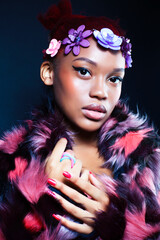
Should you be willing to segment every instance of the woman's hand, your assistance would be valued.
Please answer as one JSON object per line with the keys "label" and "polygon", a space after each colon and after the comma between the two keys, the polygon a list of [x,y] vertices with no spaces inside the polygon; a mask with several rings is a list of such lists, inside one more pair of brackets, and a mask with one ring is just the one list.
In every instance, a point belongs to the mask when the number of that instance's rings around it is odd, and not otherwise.
{"label": "woman's hand", "polygon": [[[57,220],[61,220],[62,224],[70,229],[81,233],[88,234],[93,231],[94,219],[97,211],[105,210],[107,206],[109,201],[107,195],[103,189],[102,184],[98,181],[94,175],[90,173],[87,169],[83,169],[81,161],[77,159],[75,165],[71,168],[71,162],[68,158],[60,162],[60,160],[66,148],[67,142],[66,138],[61,138],[57,143],[50,156],[47,157],[46,162],[46,167],[45,171],[49,178],[48,183],[58,190],[59,190],[68,197],[75,202],[82,205],[83,208],[77,206],[64,198],[57,193],[55,193],[48,189],[48,194],[49,194],[58,200],[64,209],[69,213],[83,222],[82,224],[71,221],[62,216],[52,214]],[[65,151],[74,157],[74,151],[70,150]],[[72,184],[73,187],[67,186]],[[67,176],[67,171],[69,173]],[[83,194],[79,192],[85,193]]]}
{"label": "woman's hand", "polygon": [[[66,159],[61,162],[60,161],[65,150],[66,149],[67,141],[65,138],[61,138],[57,143],[54,148],[51,154],[47,157],[46,162],[45,171],[48,177],[50,178],[54,178],[60,181],[64,182],[65,179],[62,173],[65,171],[69,171],[70,172],[76,176],[80,176],[80,173],[82,169],[82,164],[80,160],[76,158],[76,162],[74,166],[72,168],[71,165],[71,161],[68,159]],[[69,150],[65,151],[74,157],[74,152],[71,150]]]}
{"label": "woman's hand", "polygon": [[91,233],[93,230],[94,220],[96,216],[96,212],[99,211],[105,211],[109,203],[109,199],[103,188],[103,186],[96,178],[92,173],[89,174],[89,178],[91,182],[87,182],[87,181],[80,177],[74,176],[67,172],[64,172],[63,174],[72,184],[86,194],[87,195],[84,195],[78,191],[59,181],[49,179],[49,184],[50,184],[67,196],[72,200],[77,203],[83,205],[84,209],[81,208],[72,203],[56,193],[55,192],[54,196],[60,203],[65,210],[69,213],[83,222],[82,224],[71,221],[62,216],[53,214],[53,215],[56,219],[61,221],[61,224],[72,230],[80,233],[87,234]]}

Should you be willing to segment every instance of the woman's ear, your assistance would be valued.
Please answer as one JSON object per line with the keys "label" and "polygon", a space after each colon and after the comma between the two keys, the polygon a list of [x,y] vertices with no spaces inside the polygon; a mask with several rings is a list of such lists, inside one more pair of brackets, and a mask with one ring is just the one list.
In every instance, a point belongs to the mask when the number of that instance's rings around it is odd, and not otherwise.
{"label": "woman's ear", "polygon": [[54,75],[53,66],[51,62],[47,61],[46,61],[42,63],[40,70],[40,75],[41,79],[44,83],[46,85],[53,85],[53,81]]}

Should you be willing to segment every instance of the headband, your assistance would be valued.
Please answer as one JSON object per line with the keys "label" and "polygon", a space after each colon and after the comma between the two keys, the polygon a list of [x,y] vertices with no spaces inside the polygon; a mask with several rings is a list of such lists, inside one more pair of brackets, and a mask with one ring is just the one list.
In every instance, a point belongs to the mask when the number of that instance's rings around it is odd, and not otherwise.
{"label": "headband", "polygon": [[80,47],[88,47],[90,46],[90,42],[85,38],[87,38],[92,35],[93,35],[96,40],[97,40],[98,44],[107,49],[115,50],[121,50],[122,54],[125,59],[125,64],[127,69],[128,68],[132,66],[131,49],[132,46],[129,39],[124,37],[119,36],[114,34],[113,31],[108,28],[103,28],[99,31],[94,29],[95,30],[85,30],[85,25],[81,25],[76,29],[78,30],[72,29],[71,28],[68,32],[68,37],[67,37],[61,41],[57,41],[56,39],[52,39],[49,44],[49,48],[44,52],[52,57],[56,55],[61,46],[62,45],[66,45],[64,52],[66,55],[70,53],[69,52],[73,51],[73,54],[77,56],[80,52]]}

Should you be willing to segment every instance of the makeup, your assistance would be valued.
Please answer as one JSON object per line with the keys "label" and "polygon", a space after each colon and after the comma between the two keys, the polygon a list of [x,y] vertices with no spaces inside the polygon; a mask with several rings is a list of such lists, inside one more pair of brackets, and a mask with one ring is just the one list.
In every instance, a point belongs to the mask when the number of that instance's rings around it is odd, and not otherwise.
{"label": "makeup", "polygon": [[71,178],[71,174],[69,172],[65,171],[63,172],[63,176],[69,179]]}
{"label": "makeup", "polygon": [[94,103],[92,104],[91,104],[82,108],[82,112],[84,115],[86,117],[92,120],[97,120],[97,121],[101,120],[105,117],[106,113],[106,108],[102,105]]}
{"label": "makeup", "polygon": [[57,183],[56,180],[48,178],[50,179],[47,180],[48,184],[49,184],[54,187]]}

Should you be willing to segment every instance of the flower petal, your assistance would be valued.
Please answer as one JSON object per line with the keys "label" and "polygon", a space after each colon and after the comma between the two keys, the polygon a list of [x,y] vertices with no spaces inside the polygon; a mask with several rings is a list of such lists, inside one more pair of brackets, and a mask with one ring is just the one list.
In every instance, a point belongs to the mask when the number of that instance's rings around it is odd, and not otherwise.
{"label": "flower petal", "polygon": [[75,30],[74,29],[70,29],[68,32],[69,35],[73,35]]}
{"label": "flower petal", "polygon": [[100,33],[99,33],[96,38],[98,38],[96,39],[104,43],[105,44],[106,43],[107,44],[109,43],[105,41],[105,40]]}
{"label": "flower petal", "polygon": [[65,38],[64,40],[63,38],[62,44],[65,44],[63,45],[71,43],[70,39],[69,38]]}
{"label": "flower petal", "polygon": [[105,48],[109,48],[109,45],[106,43],[104,43],[99,40],[98,39],[98,43]]}
{"label": "flower petal", "polygon": [[82,25],[78,27],[77,30],[78,34],[80,31],[84,31],[85,27],[85,25]]}
{"label": "flower petal", "polygon": [[80,46],[78,45],[73,47],[73,52],[76,56],[79,55],[80,51]]}
{"label": "flower petal", "polygon": [[88,40],[84,39],[82,39],[79,44],[84,47],[89,47],[90,46],[90,42]]}
{"label": "flower petal", "polygon": [[56,50],[51,53],[51,57],[53,57],[57,54],[58,50],[57,48]]}
{"label": "flower petal", "polygon": [[100,32],[98,30],[94,30],[93,34],[96,39],[97,39],[98,35]]}
{"label": "flower petal", "polygon": [[114,36],[118,37],[116,36],[118,35],[114,35],[113,31],[108,28],[102,28],[100,32],[101,34],[104,39],[111,42],[114,37]]}
{"label": "flower petal", "polygon": [[65,52],[64,50],[65,54],[67,54],[72,50],[72,46],[68,45],[65,47]]}
{"label": "flower petal", "polygon": [[46,54],[48,54],[48,55],[52,53],[52,49],[47,48],[49,49],[46,50]]}
{"label": "flower petal", "polygon": [[121,45],[122,43],[122,39],[119,37],[116,41],[112,43],[112,46],[117,46],[117,47]]}
{"label": "flower petal", "polygon": [[92,33],[92,31],[91,30],[87,30],[83,32],[82,35],[83,38],[89,37]]}
{"label": "flower petal", "polygon": [[75,36],[73,35],[68,35],[69,39],[73,42],[75,41]]}
{"label": "flower petal", "polygon": [[120,46],[109,45],[109,48],[113,50],[120,50]]}

